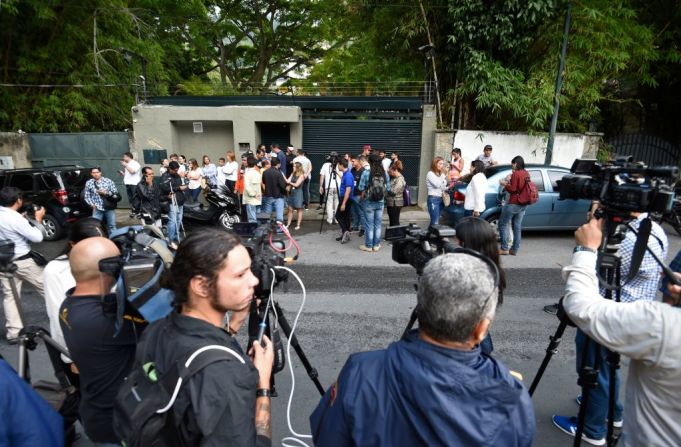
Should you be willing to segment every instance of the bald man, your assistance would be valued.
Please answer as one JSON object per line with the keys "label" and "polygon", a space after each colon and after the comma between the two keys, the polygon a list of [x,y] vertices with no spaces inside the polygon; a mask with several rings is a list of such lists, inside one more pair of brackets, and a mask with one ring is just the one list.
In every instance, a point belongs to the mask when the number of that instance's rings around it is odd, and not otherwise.
{"label": "bald man", "polygon": [[80,413],[83,426],[90,440],[99,445],[116,444],[121,443],[113,430],[113,403],[119,387],[133,364],[137,339],[142,329],[141,323],[126,315],[120,332],[116,335],[116,298],[110,292],[116,278],[99,271],[99,261],[120,255],[117,245],[105,238],[93,237],[78,242],[71,250],[69,260],[76,287],[68,291],[60,310],[60,323],[69,352],[80,374],[80,390],[81,394]]}

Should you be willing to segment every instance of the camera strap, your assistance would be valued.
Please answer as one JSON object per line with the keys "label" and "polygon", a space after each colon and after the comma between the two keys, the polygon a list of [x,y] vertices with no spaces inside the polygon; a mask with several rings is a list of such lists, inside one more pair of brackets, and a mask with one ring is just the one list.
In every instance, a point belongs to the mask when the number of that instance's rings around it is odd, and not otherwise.
{"label": "camera strap", "polygon": [[627,278],[625,279],[625,283],[627,283],[633,279],[637,275],[643,259],[651,232],[652,224],[650,217],[647,217],[641,221],[638,229],[637,238],[632,255],[630,267]]}

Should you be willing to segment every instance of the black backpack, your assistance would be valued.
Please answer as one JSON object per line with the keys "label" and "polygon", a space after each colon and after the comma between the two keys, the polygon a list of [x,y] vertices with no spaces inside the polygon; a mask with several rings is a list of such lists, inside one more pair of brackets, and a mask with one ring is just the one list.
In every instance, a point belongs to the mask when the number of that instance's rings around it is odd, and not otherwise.
{"label": "black backpack", "polygon": [[379,176],[375,176],[371,177],[369,186],[367,189],[366,193],[368,200],[377,202],[385,199],[386,193],[385,179],[383,175]]}
{"label": "black backpack", "polygon": [[177,361],[175,367],[168,370],[164,376],[159,378],[154,362],[143,362],[143,346],[138,346],[138,357],[134,367],[121,386],[114,402],[114,430],[121,439],[123,446],[130,447],[157,446],[180,447],[185,445],[182,439],[174,417],[173,405],[183,384],[208,365],[219,361],[236,359],[243,363],[244,361],[240,354],[228,347],[219,345],[209,345],[194,349]]}

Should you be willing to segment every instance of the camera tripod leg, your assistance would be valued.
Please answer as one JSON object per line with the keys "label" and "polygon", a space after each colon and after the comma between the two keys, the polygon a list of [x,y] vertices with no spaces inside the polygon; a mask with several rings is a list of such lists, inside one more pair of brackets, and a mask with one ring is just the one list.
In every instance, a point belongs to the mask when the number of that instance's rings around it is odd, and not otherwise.
{"label": "camera tripod leg", "polygon": [[406,339],[414,324],[418,316],[418,311],[417,307],[415,307],[411,314],[409,321],[402,335],[401,339],[404,340]]}
{"label": "camera tripod leg", "polygon": [[324,396],[324,389],[318,378],[318,371],[311,365],[297,339],[296,335],[291,333],[291,328],[284,315],[283,310],[277,302],[273,301],[272,303],[276,310],[277,315],[277,319],[281,328],[293,347],[305,369],[306,369],[308,375],[321,395]]}
{"label": "camera tripod leg", "polygon": [[608,446],[614,446],[617,442],[614,432],[615,412],[617,396],[616,389],[616,376],[620,366],[620,355],[619,353],[608,350],[607,358],[607,362],[609,370],[609,391],[607,435],[606,439]]}
{"label": "camera tripod leg", "polygon": [[30,374],[30,368],[28,356],[28,350],[26,345],[27,341],[26,337],[23,335],[21,335],[19,345],[18,364],[17,373],[19,377],[23,378],[26,382],[31,383]]}
{"label": "camera tripod leg", "polygon": [[[598,376],[600,368],[600,351],[601,347],[586,336],[585,340],[581,366],[579,374],[578,385],[580,385],[582,390],[582,399],[578,415],[577,430],[575,434],[574,447],[579,447],[581,444],[581,439],[583,434],[586,417],[586,413],[589,403],[590,391],[598,386]],[[592,342],[594,346],[594,363],[593,367],[587,366],[589,346]]]}
{"label": "camera tripod leg", "polygon": [[563,334],[568,323],[567,318],[562,318],[556,332],[550,337],[550,342],[546,349],[546,354],[529,389],[530,396],[532,396],[538,385],[552,357],[557,351],[562,339]]}

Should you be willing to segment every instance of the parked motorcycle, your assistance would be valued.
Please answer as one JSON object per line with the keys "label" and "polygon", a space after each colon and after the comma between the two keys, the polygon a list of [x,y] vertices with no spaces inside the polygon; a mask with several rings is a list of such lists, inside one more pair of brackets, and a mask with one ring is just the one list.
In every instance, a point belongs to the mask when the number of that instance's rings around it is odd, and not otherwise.
{"label": "parked motorcycle", "polygon": [[226,230],[232,230],[234,223],[241,222],[240,208],[237,196],[226,188],[226,186],[222,185],[215,189],[208,189],[205,196],[208,205],[207,207],[200,203],[196,202],[185,202],[183,214],[183,222],[186,226],[207,225],[211,225],[218,224]]}

